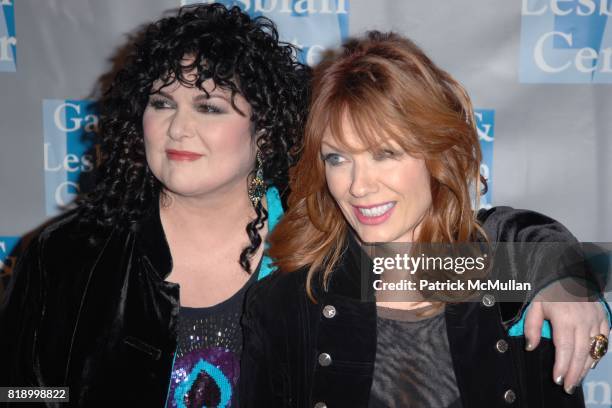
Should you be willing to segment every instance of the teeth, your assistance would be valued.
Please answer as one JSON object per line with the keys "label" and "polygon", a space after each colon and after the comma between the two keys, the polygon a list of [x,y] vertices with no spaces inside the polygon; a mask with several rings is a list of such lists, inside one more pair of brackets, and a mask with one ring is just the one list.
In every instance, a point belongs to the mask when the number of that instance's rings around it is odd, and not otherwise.
{"label": "teeth", "polygon": [[388,203],[383,205],[375,207],[367,208],[359,208],[359,212],[360,211],[362,215],[369,217],[375,217],[383,215],[385,213],[394,206],[394,203]]}

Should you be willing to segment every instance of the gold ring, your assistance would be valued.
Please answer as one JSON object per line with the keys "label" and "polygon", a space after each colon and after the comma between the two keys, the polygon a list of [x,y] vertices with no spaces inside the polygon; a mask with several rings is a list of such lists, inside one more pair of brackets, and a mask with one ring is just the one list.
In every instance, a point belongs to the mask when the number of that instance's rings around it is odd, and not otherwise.
{"label": "gold ring", "polygon": [[608,347],[608,341],[607,337],[603,334],[599,334],[592,337],[591,340],[590,350],[589,353],[592,358],[596,361],[602,358],[606,354]]}

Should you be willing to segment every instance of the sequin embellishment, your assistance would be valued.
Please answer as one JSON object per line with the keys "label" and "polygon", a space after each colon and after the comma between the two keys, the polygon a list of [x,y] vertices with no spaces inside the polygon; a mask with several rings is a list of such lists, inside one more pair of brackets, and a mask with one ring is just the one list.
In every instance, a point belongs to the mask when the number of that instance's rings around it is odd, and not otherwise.
{"label": "sequin embellishment", "polygon": [[203,407],[228,407],[232,397],[232,389],[236,382],[239,369],[239,362],[234,353],[227,349],[216,347],[203,350],[196,350],[177,359],[175,363],[175,369],[172,374],[170,393],[172,400],[170,406],[180,408]]}

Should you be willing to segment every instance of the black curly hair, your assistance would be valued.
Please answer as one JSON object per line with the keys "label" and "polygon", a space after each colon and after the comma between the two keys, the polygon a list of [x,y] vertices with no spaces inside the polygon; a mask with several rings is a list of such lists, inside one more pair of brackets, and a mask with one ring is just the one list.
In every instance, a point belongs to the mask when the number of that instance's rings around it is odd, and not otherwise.
{"label": "black curly hair", "polygon": [[[177,80],[186,86],[195,86],[203,90],[202,83],[211,78],[216,85],[231,92],[234,109],[234,95],[241,94],[253,108],[251,118],[263,164],[263,172],[266,183],[277,186],[282,192],[287,188],[288,168],[294,164],[307,112],[310,71],[308,67],[296,61],[297,50],[291,44],[281,43],[274,23],[265,17],[251,18],[237,7],[227,8],[220,4],[181,7],[175,14],[146,26],[132,46],[125,62],[100,100],[100,127],[102,163],[98,171],[98,180],[93,191],[80,200],[83,221],[94,224],[96,230],[107,230],[115,227],[133,228],[163,191],[163,187],[149,169],[146,161],[143,136],[142,119],[150,94],[160,91],[151,87],[158,78],[168,86]],[[243,250],[239,260],[243,269],[250,273],[250,259],[262,243],[259,232],[267,218],[267,212],[259,202],[255,207],[256,217],[245,227],[251,244]],[[189,72],[197,72],[197,79],[187,78]],[[185,56],[191,57],[187,66]]]}

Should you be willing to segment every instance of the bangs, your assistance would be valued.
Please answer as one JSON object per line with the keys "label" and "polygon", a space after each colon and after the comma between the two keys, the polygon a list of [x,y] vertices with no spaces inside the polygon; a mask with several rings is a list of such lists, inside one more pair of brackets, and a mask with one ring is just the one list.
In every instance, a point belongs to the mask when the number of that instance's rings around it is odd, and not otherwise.
{"label": "bangs", "polygon": [[[243,95],[240,89],[239,82],[234,73],[220,73],[214,62],[204,59],[201,53],[189,53],[184,55],[181,59],[168,64],[168,67],[151,86],[150,90],[150,94],[155,94],[160,92],[164,89],[178,82],[181,85],[187,88],[196,88],[202,91],[209,99],[211,93],[218,89],[229,92],[230,94],[230,105],[241,115],[246,117],[246,113],[239,109],[235,102],[236,95]],[[212,82],[212,88],[206,89],[204,83],[210,79]]]}
{"label": "bangs", "polygon": [[[160,74],[158,80],[160,84],[156,87],[151,88],[151,93],[156,93],[167,87],[172,85],[177,82],[188,88],[196,88],[208,94],[218,88],[224,90],[230,91],[234,90],[238,91],[239,88],[237,79],[233,73],[230,75],[220,75],[212,69],[217,65],[213,62],[203,58],[203,56],[199,54],[188,53],[178,60],[172,62],[168,61],[168,66],[166,70]],[[213,81],[214,87],[208,91],[204,88],[204,84],[208,79]]]}
{"label": "bangs", "polygon": [[[410,142],[409,131],[401,119],[402,115],[395,107],[391,99],[374,90],[366,95],[337,95],[327,108],[326,132],[336,144],[351,153],[357,153],[365,151],[375,152],[394,143],[409,154],[414,148]],[[346,134],[352,132],[359,141],[359,146],[349,144]]]}

